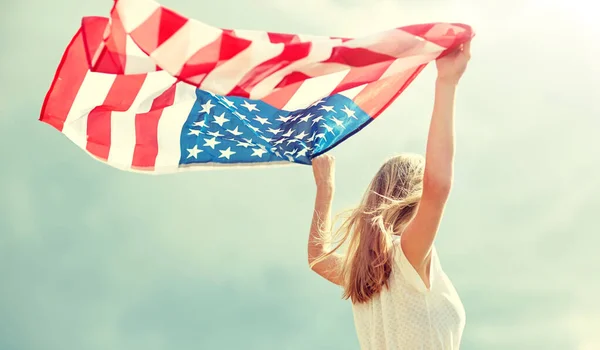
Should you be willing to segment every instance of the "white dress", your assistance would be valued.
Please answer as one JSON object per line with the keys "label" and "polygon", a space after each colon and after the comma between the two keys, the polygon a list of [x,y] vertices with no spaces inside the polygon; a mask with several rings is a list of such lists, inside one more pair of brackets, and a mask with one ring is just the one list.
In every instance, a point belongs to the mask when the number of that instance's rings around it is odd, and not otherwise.
{"label": "white dress", "polygon": [[430,273],[430,287],[428,291],[424,282],[407,259],[400,246],[399,236],[394,242],[394,261],[389,281],[389,288],[385,289],[366,303],[352,305],[355,325],[361,350],[455,350],[459,349],[466,318],[464,307],[451,281],[442,270],[436,250],[432,249]]}

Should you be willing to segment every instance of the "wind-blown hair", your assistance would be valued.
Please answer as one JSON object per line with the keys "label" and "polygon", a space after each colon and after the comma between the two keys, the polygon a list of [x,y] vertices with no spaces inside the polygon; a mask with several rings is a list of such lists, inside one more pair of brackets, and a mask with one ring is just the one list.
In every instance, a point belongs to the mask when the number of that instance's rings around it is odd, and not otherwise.
{"label": "wind-blown hair", "polygon": [[321,240],[329,242],[336,242],[335,246],[310,264],[313,266],[338,250],[344,243],[348,243],[341,272],[344,289],[343,299],[350,299],[354,303],[365,303],[387,286],[392,267],[393,253],[392,235],[401,233],[413,217],[422,195],[423,175],[425,160],[421,155],[404,154],[392,158],[385,162],[374,177],[357,208],[351,210],[339,229],[330,237],[329,232],[321,232]]}

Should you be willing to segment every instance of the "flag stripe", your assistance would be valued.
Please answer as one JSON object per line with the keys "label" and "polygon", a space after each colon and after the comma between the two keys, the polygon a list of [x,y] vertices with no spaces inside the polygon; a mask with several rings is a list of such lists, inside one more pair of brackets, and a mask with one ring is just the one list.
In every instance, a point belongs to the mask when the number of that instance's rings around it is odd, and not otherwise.
{"label": "flag stripe", "polygon": [[175,83],[154,100],[150,112],[136,115],[136,143],[133,156],[132,168],[143,168],[151,171],[154,166],[158,152],[158,144],[157,137],[159,120],[165,107],[174,104],[176,84]]}
{"label": "flag stripe", "polygon": [[62,132],[64,123],[81,86],[85,78],[88,68],[82,33],[82,28],[74,36],[69,44],[65,53],[62,58],[56,75],[47,94],[41,111],[40,120],[52,126]]}
{"label": "flag stripe", "polygon": [[[116,111],[112,113],[111,120],[111,136],[109,156],[107,162],[116,167],[122,169],[130,169],[132,165],[134,153],[137,141],[136,138],[136,115],[150,112],[155,99],[158,97],[174,83],[175,79],[166,72],[162,71],[148,74],[145,79],[135,99],[127,111]],[[120,88],[124,89],[131,88],[129,80],[123,80],[123,84]]]}
{"label": "flag stripe", "polygon": [[181,82],[176,84],[176,91],[173,105],[165,108],[158,122],[157,135],[158,152],[156,158],[154,167],[155,171],[164,173],[177,171],[181,157],[180,144],[182,129],[192,108],[196,101],[196,91],[195,87]]}
{"label": "flag stripe", "polygon": [[86,150],[93,155],[103,160],[107,160],[109,153],[111,137],[111,117],[112,111],[125,111],[129,110],[140,90],[145,79],[146,75],[135,75],[131,76],[118,75],[112,85],[102,105],[94,108],[89,114],[87,124],[87,133],[88,137]]}

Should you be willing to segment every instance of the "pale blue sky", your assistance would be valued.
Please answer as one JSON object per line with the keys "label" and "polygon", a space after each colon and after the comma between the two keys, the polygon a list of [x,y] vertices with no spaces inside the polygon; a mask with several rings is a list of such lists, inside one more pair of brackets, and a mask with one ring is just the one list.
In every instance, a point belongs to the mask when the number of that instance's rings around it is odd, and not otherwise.
{"label": "pale blue sky", "polygon": [[[358,349],[349,302],[340,300],[340,290],[308,271],[304,246],[311,218],[314,190],[309,166],[197,172],[155,177],[119,171],[95,161],[52,128],[37,121],[40,107],[64,48],[85,15],[108,15],[110,0],[2,1],[0,51],[0,160],[4,166],[0,169],[0,350],[267,349]],[[520,1],[434,0],[306,0],[303,5],[291,0],[163,0],[164,4],[215,26],[328,35],[361,35],[381,29],[427,21],[458,21],[472,24],[478,33],[473,48],[473,58],[458,95],[456,183],[439,236],[438,247],[442,262],[463,298],[468,318],[462,349],[519,349],[600,350],[600,253],[600,228],[596,212],[600,207],[600,107],[599,28],[585,0]],[[399,152],[424,152],[435,70],[430,66],[385,114],[333,152],[338,160],[338,191],[335,204],[337,211],[355,204],[374,172],[385,158]]]}

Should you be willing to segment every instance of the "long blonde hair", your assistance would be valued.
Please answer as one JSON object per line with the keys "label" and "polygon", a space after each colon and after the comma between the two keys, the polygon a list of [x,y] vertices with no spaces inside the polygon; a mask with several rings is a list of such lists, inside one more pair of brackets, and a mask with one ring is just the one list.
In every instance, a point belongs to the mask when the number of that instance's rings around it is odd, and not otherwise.
{"label": "long blonde hair", "polygon": [[422,194],[423,173],[425,162],[421,155],[403,154],[390,159],[383,164],[372,180],[358,207],[350,211],[348,216],[339,229],[330,237],[327,232],[321,232],[321,239],[325,242],[338,242],[335,246],[312,263],[313,266],[338,250],[344,243],[349,242],[341,272],[344,289],[343,299],[350,298],[353,303],[365,303],[387,286],[392,267],[393,253],[392,235],[400,234],[413,217]]}

